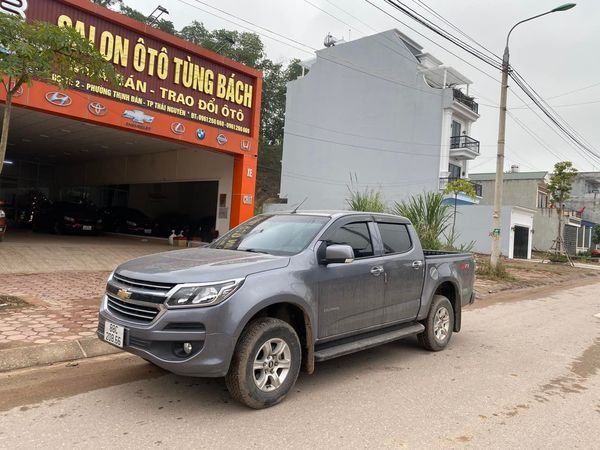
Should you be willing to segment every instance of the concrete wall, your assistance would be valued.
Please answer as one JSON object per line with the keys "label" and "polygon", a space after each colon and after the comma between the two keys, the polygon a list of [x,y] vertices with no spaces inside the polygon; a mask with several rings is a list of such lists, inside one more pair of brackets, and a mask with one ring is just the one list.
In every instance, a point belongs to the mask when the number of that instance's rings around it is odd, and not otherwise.
{"label": "concrete wall", "polygon": [[[218,181],[218,194],[226,194],[228,211],[227,218],[218,218],[217,223],[217,229],[221,234],[229,230],[229,221],[233,176],[233,157],[228,155],[215,152],[186,149],[174,151],[117,157],[71,164],[56,169],[55,179],[60,181],[60,186],[95,186],[104,185],[162,183],[197,181]],[[203,202],[202,198],[192,195],[183,200],[190,202]],[[218,217],[218,211],[214,210],[214,215]],[[137,188],[132,188],[134,194]]]}
{"label": "concrete wall", "polygon": [[[502,204],[520,206],[525,208],[534,209],[537,207],[537,194],[538,180],[504,180],[503,187],[503,199]],[[473,180],[482,185],[482,197],[480,201],[480,205],[494,205],[494,199],[495,181],[485,181]]]}
{"label": "concrete wall", "polygon": [[600,172],[586,172],[579,173],[572,184],[571,199],[565,203],[566,207],[576,210],[580,210],[585,207],[583,214],[584,219],[600,225]]}
{"label": "concrete wall", "polygon": [[318,51],[317,61],[306,76],[288,84],[281,187],[280,192],[291,207],[308,197],[302,208],[346,208],[351,175],[357,174],[360,190],[366,185],[381,192],[385,201],[389,204],[424,191],[437,191],[439,182],[441,126],[442,116],[442,90],[430,88],[417,71],[417,60],[393,30],[385,33],[360,39]]}
{"label": "concrete wall", "polygon": [[[491,254],[492,239],[489,234],[493,230],[492,219],[492,215],[493,207],[488,205],[466,205],[457,207],[456,225],[455,230],[459,235],[457,239],[457,244],[468,245],[472,242],[474,245],[472,251],[484,254]],[[510,229],[516,225],[525,227],[531,229],[533,226],[533,216],[534,212],[511,206],[504,206],[501,212],[502,221],[501,230],[501,254],[510,258],[513,258],[514,231]],[[529,242],[528,254],[531,258],[532,240],[530,237]]]}
{"label": "concrete wall", "polygon": [[558,215],[555,208],[538,208],[534,217],[534,234],[533,241],[534,249],[538,251],[549,251],[553,244],[553,241],[557,238],[558,230]]}

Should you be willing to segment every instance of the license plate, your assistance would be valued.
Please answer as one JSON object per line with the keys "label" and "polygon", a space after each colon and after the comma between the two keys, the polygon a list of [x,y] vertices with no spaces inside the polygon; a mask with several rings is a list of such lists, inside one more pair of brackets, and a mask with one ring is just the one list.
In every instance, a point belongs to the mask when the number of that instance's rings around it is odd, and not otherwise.
{"label": "license plate", "polygon": [[110,322],[106,320],[104,330],[104,340],[109,343],[121,348],[123,347],[124,339],[124,327],[118,325]]}
{"label": "license plate", "polygon": [[152,230],[153,229],[144,229],[144,233],[147,234],[151,234]]}
{"label": "license plate", "polygon": [[92,230],[92,226],[88,225],[83,225],[83,231],[90,231]]}

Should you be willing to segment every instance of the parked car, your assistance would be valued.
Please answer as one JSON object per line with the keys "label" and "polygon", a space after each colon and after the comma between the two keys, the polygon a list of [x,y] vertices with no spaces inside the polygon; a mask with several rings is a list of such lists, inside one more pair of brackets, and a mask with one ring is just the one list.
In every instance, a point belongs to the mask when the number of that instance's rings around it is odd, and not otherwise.
{"label": "parked car", "polygon": [[100,211],[100,217],[102,218],[103,230],[108,231],[121,233],[150,235],[154,233],[156,226],[152,220],[145,214],[138,209],[123,207],[112,207],[110,208],[105,208]]}
{"label": "parked car", "polygon": [[591,256],[594,257],[600,257],[600,249],[592,249],[591,252]]}
{"label": "parked car", "polygon": [[7,222],[6,215],[3,209],[1,208],[4,202],[0,202],[0,242],[4,240],[4,237],[7,230]]}
{"label": "parked car", "polygon": [[99,216],[97,209],[93,205],[84,202],[78,203],[72,202],[59,201],[43,203],[39,206],[33,218],[33,231],[46,231],[53,232],[57,234],[67,233],[72,234],[96,234],[102,231],[102,220]]}
{"label": "parked car", "polygon": [[469,253],[437,252],[424,251],[413,227],[407,219],[394,215],[347,212],[299,212],[259,215],[238,226],[207,247],[168,252],[138,258],[120,265],[110,277],[99,313],[98,337],[176,374],[204,377],[225,377],[228,389],[235,399],[252,408],[263,408],[279,403],[294,386],[301,367],[311,374],[316,363],[417,334],[425,349],[437,352],[447,347],[453,333],[461,330],[462,306],[474,301],[474,256]]}

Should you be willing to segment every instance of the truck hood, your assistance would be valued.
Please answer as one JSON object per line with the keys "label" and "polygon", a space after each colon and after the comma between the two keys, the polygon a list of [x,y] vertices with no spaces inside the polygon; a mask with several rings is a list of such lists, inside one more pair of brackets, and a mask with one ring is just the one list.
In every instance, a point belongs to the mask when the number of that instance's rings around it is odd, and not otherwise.
{"label": "truck hood", "polygon": [[115,272],[119,275],[137,280],[162,283],[196,283],[220,281],[237,278],[242,278],[255,273],[286,267],[289,263],[289,257],[253,253],[242,251],[238,251],[204,248],[195,248],[176,251],[169,251],[137,258],[120,265]]}

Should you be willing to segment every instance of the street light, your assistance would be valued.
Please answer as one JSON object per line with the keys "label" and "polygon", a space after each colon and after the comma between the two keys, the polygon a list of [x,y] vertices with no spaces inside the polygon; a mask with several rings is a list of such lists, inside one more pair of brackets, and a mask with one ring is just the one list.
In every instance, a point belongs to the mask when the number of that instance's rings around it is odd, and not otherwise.
{"label": "street light", "polygon": [[492,242],[492,248],[490,262],[491,269],[495,271],[497,267],[501,251],[500,241],[502,197],[503,189],[505,132],[506,118],[507,93],[508,87],[507,83],[509,72],[509,39],[512,32],[518,25],[524,23],[551,13],[565,11],[575,7],[576,3],[566,3],[551,10],[531,17],[518,22],[509,30],[506,40],[502,63],[502,71],[498,134],[497,151],[496,177],[494,199],[493,221]]}

